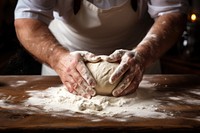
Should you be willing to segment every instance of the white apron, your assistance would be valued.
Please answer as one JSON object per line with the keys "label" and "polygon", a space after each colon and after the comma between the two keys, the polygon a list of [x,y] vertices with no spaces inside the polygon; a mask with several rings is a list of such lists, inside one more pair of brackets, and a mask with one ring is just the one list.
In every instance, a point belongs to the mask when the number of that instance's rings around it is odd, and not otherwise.
{"label": "white apron", "polygon": [[[141,40],[145,36],[141,36],[138,31],[139,13],[134,11],[131,5],[131,0],[126,1],[119,6],[114,7],[109,9],[103,9],[99,8],[93,4],[86,0],[83,0],[82,4],[79,11],[76,15],[73,14],[67,22],[63,21],[64,20],[55,19],[50,23],[49,28],[53,34],[59,42],[61,44],[65,47],[71,51],[88,51],[98,55],[109,55],[117,49],[133,49]],[[45,64],[43,64],[42,71],[42,75],[56,75],[56,72]],[[158,69],[154,67],[153,72],[154,74]]]}

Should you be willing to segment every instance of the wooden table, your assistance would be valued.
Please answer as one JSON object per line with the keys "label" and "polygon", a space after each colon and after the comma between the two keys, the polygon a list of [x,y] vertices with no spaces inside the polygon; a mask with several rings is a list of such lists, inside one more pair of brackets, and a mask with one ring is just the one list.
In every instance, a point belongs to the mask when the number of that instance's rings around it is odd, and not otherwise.
{"label": "wooden table", "polygon": [[[118,121],[100,117],[94,116],[86,115],[82,117],[84,115],[79,115],[72,117],[67,116],[63,117],[57,117],[47,114],[28,113],[28,110],[25,110],[17,108],[7,108],[1,107],[2,103],[0,103],[0,133],[5,132],[15,131],[30,132],[47,132],[51,131],[56,132],[102,132],[106,131],[127,132],[162,132],[173,132],[182,131],[186,132],[195,131],[200,131],[200,76],[196,75],[145,75],[143,80],[156,84],[155,88],[155,92],[160,95],[158,99],[162,100],[162,104],[165,110],[173,113],[173,117],[169,118],[160,119],[154,118],[144,118],[132,117],[124,121]],[[60,85],[61,83],[58,77],[54,76],[0,76],[0,99],[9,99],[6,103],[8,105],[17,105],[21,103],[25,99],[28,97],[24,91],[31,90],[40,90],[45,89],[49,87]],[[183,97],[187,100],[193,101],[192,103],[182,100],[174,100],[169,98],[170,96],[175,97]],[[92,118],[96,119],[97,118],[102,119],[99,121],[93,121]],[[86,119],[90,117],[90,119]],[[173,104],[166,104],[171,103]]]}

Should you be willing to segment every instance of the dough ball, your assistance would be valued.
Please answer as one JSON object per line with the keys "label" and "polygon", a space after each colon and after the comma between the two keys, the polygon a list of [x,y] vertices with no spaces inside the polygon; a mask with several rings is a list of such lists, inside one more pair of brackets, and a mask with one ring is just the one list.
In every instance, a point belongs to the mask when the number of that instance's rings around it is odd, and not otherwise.
{"label": "dough ball", "polygon": [[109,81],[109,79],[111,75],[117,67],[120,64],[118,63],[110,63],[106,61],[100,61],[102,62],[92,63],[88,63],[86,64],[89,69],[91,72],[94,78],[96,79],[97,85],[95,88],[97,96],[98,95],[112,95],[112,92],[113,90],[119,82],[120,81],[115,82],[114,84],[110,84]]}

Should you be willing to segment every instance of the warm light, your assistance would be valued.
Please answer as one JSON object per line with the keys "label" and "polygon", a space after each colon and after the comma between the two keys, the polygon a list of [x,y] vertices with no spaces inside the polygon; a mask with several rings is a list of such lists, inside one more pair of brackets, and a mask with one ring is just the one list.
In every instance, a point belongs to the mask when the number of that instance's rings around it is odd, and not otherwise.
{"label": "warm light", "polygon": [[196,21],[197,17],[196,14],[192,14],[191,16],[191,20],[194,21]]}

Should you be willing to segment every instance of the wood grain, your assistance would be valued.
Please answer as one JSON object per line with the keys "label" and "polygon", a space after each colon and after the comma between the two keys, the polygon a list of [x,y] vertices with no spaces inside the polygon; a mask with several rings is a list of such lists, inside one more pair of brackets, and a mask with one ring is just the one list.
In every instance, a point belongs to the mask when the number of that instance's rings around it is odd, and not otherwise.
{"label": "wood grain", "polygon": [[[143,79],[149,82],[157,84],[156,89],[156,93],[157,91],[160,95],[156,98],[162,101],[162,110],[166,111],[173,112],[173,117],[171,118],[160,119],[154,118],[145,118],[133,117],[129,118],[125,121],[117,121],[116,119],[104,118],[98,116],[94,116],[86,114],[82,114],[78,113],[73,116],[53,116],[49,114],[30,113],[30,110],[24,110],[19,108],[13,109],[5,108],[0,106],[0,132],[11,132],[15,131],[30,132],[47,132],[51,131],[56,132],[109,132],[113,131],[122,132],[163,132],[173,132],[182,131],[186,132],[195,131],[200,131],[200,103],[190,103],[183,100],[173,100],[168,97],[185,97],[185,99],[193,99],[193,101],[200,101],[200,76],[196,75],[145,75]],[[7,105],[19,105],[28,97],[25,91],[30,90],[43,90],[49,87],[62,85],[59,78],[55,76],[0,76],[0,99],[7,99]],[[191,92],[195,90],[196,94]]]}

